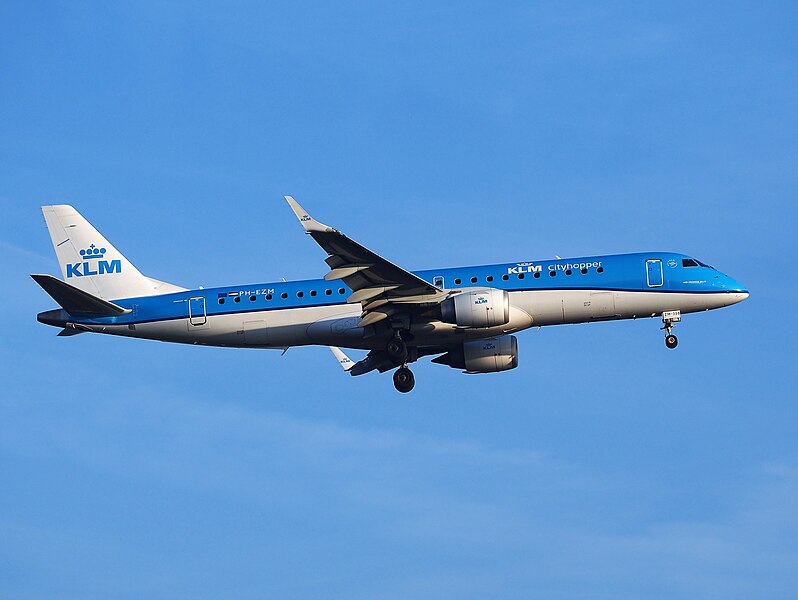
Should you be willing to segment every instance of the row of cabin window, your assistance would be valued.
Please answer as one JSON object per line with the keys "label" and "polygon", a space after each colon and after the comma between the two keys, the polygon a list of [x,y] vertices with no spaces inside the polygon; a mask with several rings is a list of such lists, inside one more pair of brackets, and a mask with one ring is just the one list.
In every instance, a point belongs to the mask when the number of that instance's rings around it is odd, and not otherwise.
{"label": "row of cabin window", "polygon": [[[494,278],[491,274],[485,278],[488,283],[493,282]],[[461,285],[461,278],[456,278],[452,281],[456,285]],[[327,288],[324,294],[329,296],[333,294],[333,290]],[[304,294],[303,290],[296,292],[297,298],[302,298]],[[519,280],[524,279],[526,274],[520,272],[517,276]],[[317,294],[316,290],[310,290],[309,295],[314,298]],[[509,274],[502,274],[502,280],[507,281],[509,278]],[[250,295],[249,300],[253,302],[257,299],[257,295]],[[346,293],[345,288],[339,288],[338,293],[342,295]],[[283,299],[288,299],[288,294],[284,292],[279,296]],[[470,277],[471,283],[477,283],[478,277]],[[272,299],[272,294],[266,294],[264,298],[268,301]],[[234,296],[234,302],[240,302],[242,296]],[[225,304],[225,298],[218,298],[218,304]],[[569,269],[564,271],[565,275],[570,276],[573,272]],[[537,271],[532,274],[536,278],[540,277],[541,273]],[[583,274],[587,274],[588,268],[584,268],[579,271]],[[549,271],[549,275],[552,277],[556,276],[556,271]],[[604,271],[603,267],[598,267],[596,272],[601,273]]]}
{"label": "row of cabin window", "polygon": [[[491,274],[485,277],[487,283],[493,282],[494,278]],[[460,278],[455,278],[453,281],[454,285],[460,285],[462,282]],[[471,276],[470,281],[472,283],[477,283],[479,278]],[[525,273],[518,273],[517,275],[518,279],[525,279]],[[506,281],[510,279],[508,274],[502,274],[502,280]],[[536,278],[541,278],[541,273],[537,271],[532,274]],[[565,275],[570,276],[573,272],[569,269],[564,271]],[[579,271],[583,274],[587,274],[588,268],[584,268]],[[549,271],[549,275],[552,277],[556,276],[556,271]],[[596,269],[599,274],[604,271],[603,267],[599,267]]]}
{"label": "row of cabin window", "polygon": [[[273,299],[272,294],[266,294],[262,296],[268,301]],[[297,298],[301,298],[305,296],[303,291],[298,291],[296,294]],[[325,295],[329,296],[333,294],[333,290],[329,289],[325,289]],[[317,294],[317,290],[310,290],[309,295],[314,298]],[[256,301],[258,295],[251,295],[248,299],[252,302]],[[241,296],[235,296],[232,300],[238,304],[241,300]],[[288,299],[288,293],[284,292],[279,295],[283,299]],[[342,295],[346,293],[345,288],[339,288],[338,293]],[[218,302],[220,305],[225,303],[226,298],[219,298]]]}

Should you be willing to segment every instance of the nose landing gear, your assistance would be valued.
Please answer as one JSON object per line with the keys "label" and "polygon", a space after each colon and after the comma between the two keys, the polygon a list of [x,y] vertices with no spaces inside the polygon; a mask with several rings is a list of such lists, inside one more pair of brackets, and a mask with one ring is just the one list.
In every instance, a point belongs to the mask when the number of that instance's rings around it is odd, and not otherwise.
{"label": "nose landing gear", "polygon": [[676,348],[678,344],[678,340],[676,336],[672,334],[672,331],[674,324],[681,321],[680,311],[676,310],[677,311],[666,311],[662,313],[662,317],[663,327],[660,329],[668,332],[665,338],[665,343],[667,348],[672,349]]}
{"label": "nose landing gear", "polygon": [[411,370],[404,365],[394,372],[393,377],[394,386],[400,393],[408,393],[415,387],[415,379]]}

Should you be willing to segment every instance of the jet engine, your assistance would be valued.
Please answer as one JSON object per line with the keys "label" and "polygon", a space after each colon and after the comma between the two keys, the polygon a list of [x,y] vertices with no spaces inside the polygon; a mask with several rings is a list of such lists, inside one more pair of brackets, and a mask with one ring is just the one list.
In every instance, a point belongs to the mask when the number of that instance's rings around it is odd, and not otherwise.
{"label": "jet engine", "polygon": [[448,298],[441,303],[441,321],[464,327],[471,327],[480,328],[498,326],[508,323],[510,319],[510,308],[509,295],[505,290],[490,289],[481,291],[473,291],[460,293]]}
{"label": "jet engine", "polygon": [[461,347],[451,351],[435,359],[431,362],[448,365],[453,368],[463,369],[468,373],[487,373],[504,371],[516,368],[518,364],[517,338],[513,335],[481,340],[475,340],[464,342]]}

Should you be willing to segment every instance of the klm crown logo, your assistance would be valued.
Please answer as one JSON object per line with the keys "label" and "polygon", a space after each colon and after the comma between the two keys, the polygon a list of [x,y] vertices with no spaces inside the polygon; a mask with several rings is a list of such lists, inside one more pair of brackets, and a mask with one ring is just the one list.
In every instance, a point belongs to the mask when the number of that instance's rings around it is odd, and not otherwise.
{"label": "klm crown logo", "polygon": [[81,249],[79,253],[80,253],[81,257],[87,260],[90,259],[103,258],[106,252],[106,248],[97,248],[93,243],[86,249]]}
{"label": "klm crown logo", "polygon": [[[70,263],[66,264],[66,278],[100,275],[115,273],[121,273],[121,260],[119,259],[109,261],[105,260],[106,248],[98,248],[94,243],[87,248],[79,250],[82,262]],[[90,261],[98,260],[92,270]]]}

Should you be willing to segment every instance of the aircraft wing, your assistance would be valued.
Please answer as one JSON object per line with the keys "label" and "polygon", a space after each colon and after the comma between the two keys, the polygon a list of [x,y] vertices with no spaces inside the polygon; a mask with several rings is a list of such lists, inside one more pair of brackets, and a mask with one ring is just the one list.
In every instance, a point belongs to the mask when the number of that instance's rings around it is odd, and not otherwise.
{"label": "aircraft wing", "polygon": [[290,196],[284,196],[305,230],[329,255],[326,261],[331,270],[324,276],[325,280],[342,279],[353,292],[346,300],[351,303],[362,303],[363,313],[359,326],[363,327],[374,324],[414,305],[437,304],[447,295],[444,291],[380,256],[351,239],[339,231],[315,220]]}

